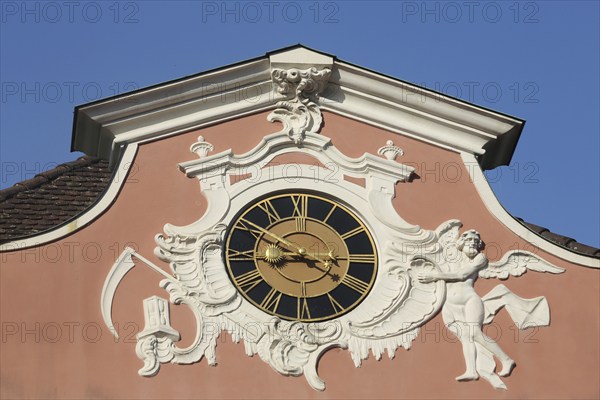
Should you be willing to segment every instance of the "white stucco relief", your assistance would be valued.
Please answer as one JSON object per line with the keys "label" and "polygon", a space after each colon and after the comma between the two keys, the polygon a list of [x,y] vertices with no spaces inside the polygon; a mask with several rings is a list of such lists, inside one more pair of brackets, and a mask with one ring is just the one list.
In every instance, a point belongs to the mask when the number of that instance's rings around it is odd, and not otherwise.
{"label": "white stucco relief", "polygon": [[[443,259],[437,262],[425,256],[413,258],[413,264],[430,265],[430,269],[423,270],[417,274],[417,278],[421,283],[445,282],[446,296],[442,310],[443,319],[448,329],[461,340],[466,367],[465,373],[456,377],[457,381],[477,380],[481,376],[497,389],[507,389],[500,377],[509,376],[517,363],[501,349],[495,341],[484,335],[482,329],[483,325],[491,323],[496,312],[505,307],[518,328],[522,329],[550,325],[550,313],[548,304],[545,298],[523,299],[513,293],[504,285],[499,285],[482,298],[474,291],[474,284],[478,277],[506,279],[510,276],[520,276],[529,270],[540,272],[561,273],[565,271],[544,261],[530,252],[517,250],[506,253],[502,259],[497,262],[490,262],[481,251],[483,246],[479,232],[469,229],[459,236],[460,221],[454,220],[442,224],[437,230],[438,241],[443,249]],[[496,374],[494,356],[501,362],[501,370]]]}
{"label": "white stucco relief", "polygon": [[[328,71],[311,70],[274,72],[273,80],[287,91],[295,93],[291,100],[280,103],[269,119],[283,122],[284,130],[266,136],[249,152],[238,155],[229,150],[208,156],[207,144],[192,146],[200,158],[179,164],[186,176],[198,178],[201,193],[208,201],[207,212],[202,218],[186,226],[165,225],[164,233],[156,236],[155,256],[170,265],[170,274],[128,248],[109,271],[102,293],[101,306],[103,319],[116,336],[111,315],[113,297],[120,282],[138,259],[163,277],[159,285],[167,291],[171,304],[189,306],[196,319],[196,337],[188,348],[178,348],[179,333],[171,327],[165,300],[150,298],[145,301],[146,328],[138,336],[137,354],[144,362],[140,375],[151,376],[158,372],[161,363],[190,364],[205,358],[210,365],[216,365],[216,339],[223,332],[229,333],[235,342],[243,342],[246,356],[257,355],[281,375],[304,376],[313,389],[324,390],[326,385],[317,374],[317,363],[322,353],[332,348],[348,349],[357,368],[371,353],[379,360],[386,351],[392,359],[399,347],[409,349],[420,328],[441,311],[448,326],[463,343],[467,372],[458,380],[487,379],[495,388],[506,388],[498,376],[510,374],[516,363],[495,344],[483,336],[481,329],[504,306],[521,329],[549,324],[549,306],[543,297],[531,300],[521,299],[501,284],[481,299],[472,288],[477,277],[506,279],[509,275],[520,276],[529,269],[540,272],[560,273],[564,271],[527,252],[511,251],[496,263],[489,262],[481,252],[479,235],[471,231],[459,236],[460,221],[446,221],[434,232],[406,222],[392,206],[397,183],[408,181],[414,169],[395,161],[401,150],[389,142],[379,153],[386,158],[367,153],[357,158],[350,158],[339,151],[330,139],[317,133],[323,119],[315,99],[305,94],[318,94],[320,79],[326,79]],[[222,253],[224,234],[238,210],[266,193],[289,189],[316,191],[338,200],[359,215],[376,241],[379,267],[373,288],[358,306],[346,314],[325,322],[286,321],[261,311],[242,297],[227,275]],[[267,166],[274,157],[299,151],[316,159],[320,165],[295,165],[292,177],[286,165]],[[365,187],[347,181],[345,176],[364,179]],[[496,375],[493,355],[503,363],[502,370]],[[229,177],[248,176],[233,185]],[[468,332],[457,328],[469,326]]]}
{"label": "white stucco relief", "polygon": [[197,154],[198,158],[203,158],[207,156],[210,151],[214,150],[214,146],[210,143],[206,142],[203,136],[199,136],[198,141],[191,145],[190,148],[190,152]]}
{"label": "white stucco relief", "polygon": [[384,157],[389,160],[395,160],[398,156],[402,156],[404,153],[402,149],[397,146],[395,146],[392,140],[388,140],[385,146],[379,148],[377,154],[378,154]]}
{"label": "white stucco relief", "polygon": [[282,122],[284,126],[282,131],[288,134],[295,144],[301,144],[307,132],[316,133],[320,130],[322,123],[322,117],[318,102],[318,96],[327,83],[331,73],[331,68],[319,69],[313,67],[303,70],[295,68],[286,69],[274,68],[271,73],[272,79],[278,93],[286,96],[286,100],[277,102],[277,108],[268,115],[268,120]]}

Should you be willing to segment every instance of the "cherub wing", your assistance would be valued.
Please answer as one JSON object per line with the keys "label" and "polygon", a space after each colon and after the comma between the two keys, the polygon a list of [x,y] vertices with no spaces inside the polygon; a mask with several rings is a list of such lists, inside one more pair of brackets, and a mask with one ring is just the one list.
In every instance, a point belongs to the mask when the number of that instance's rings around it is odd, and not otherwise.
{"label": "cherub wing", "polygon": [[507,279],[510,275],[517,277],[522,275],[529,270],[540,272],[546,272],[556,274],[564,272],[565,270],[550,263],[544,260],[538,256],[528,251],[522,250],[514,250],[506,253],[499,261],[489,263],[487,267],[479,271],[479,276],[483,278],[497,278],[503,280]]}

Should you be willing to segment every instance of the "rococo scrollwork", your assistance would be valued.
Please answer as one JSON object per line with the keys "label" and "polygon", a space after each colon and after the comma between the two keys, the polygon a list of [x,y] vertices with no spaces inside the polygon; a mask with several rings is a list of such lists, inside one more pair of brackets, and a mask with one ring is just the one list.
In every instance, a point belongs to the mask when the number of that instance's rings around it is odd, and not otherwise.
{"label": "rococo scrollwork", "polygon": [[[483,325],[489,324],[498,311],[505,308],[520,330],[550,324],[549,306],[545,298],[522,299],[500,284],[482,298],[473,290],[477,278],[505,278],[522,275],[529,270],[556,274],[564,271],[527,251],[509,251],[497,262],[490,262],[482,252],[483,242],[478,232],[471,229],[460,234],[461,223],[457,219],[444,222],[434,232],[406,222],[392,206],[397,182],[408,182],[415,169],[394,160],[403,151],[390,141],[377,151],[380,157],[367,153],[355,159],[342,154],[327,137],[317,134],[323,122],[317,99],[329,79],[331,69],[273,69],[271,78],[278,93],[285,97],[267,119],[284,123],[284,130],[265,136],[252,151],[238,156],[229,150],[208,156],[214,147],[200,136],[190,149],[198,158],[178,165],[188,177],[197,178],[209,208],[202,218],[186,226],[165,225],[165,233],[155,236],[155,255],[171,267],[168,273],[128,247],[111,268],[102,290],[101,309],[103,319],[114,335],[118,335],[112,323],[113,298],[121,280],[139,261],[163,277],[159,284],[169,295],[170,304],[188,306],[196,320],[196,336],[188,348],[177,347],[181,334],[171,326],[167,300],[154,296],[143,301],[146,328],[138,334],[137,355],[144,363],[138,374],[151,377],[159,371],[161,363],[188,364],[206,359],[209,365],[216,365],[217,337],[226,331],[236,343],[242,342],[247,356],[257,355],[281,375],[304,376],[313,389],[325,390],[325,383],[317,374],[318,359],[330,348],[348,349],[356,368],[371,354],[378,360],[386,353],[393,359],[399,346],[409,350],[421,327],[441,312],[447,328],[461,340],[467,370],[455,379],[465,381],[485,378],[494,388],[507,388],[499,377],[511,374],[517,363],[482,332]],[[249,175],[247,166],[266,166],[274,157],[297,150],[317,160],[317,165],[295,165],[296,174],[291,180],[284,165],[275,165],[268,174],[255,167]],[[341,211],[335,223],[328,221],[336,209]],[[359,178],[365,185],[353,183],[345,177]],[[236,181],[228,178],[242,175],[246,178]],[[497,374],[495,357],[502,364]],[[252,213],[263,216],[253,220]],[[364,266],[357,270],[352,263]]]}
{"label": "rococo scrollwork", "polygon": [[[348,349],[356,366],[372,354],[379,360],[385,352],[392,358],[399,347],[409,350],[421,327],[441,311],[448,328],[461,340],[467,370],[458,380],[486,379],[496,388],[506,388],[500,377],[511,373],[516,364],[498,345],[482,334],[482,326],[489,323],[500,309],[505,308],[520,329],[549,325],[549,308],[546,298],[522,299],[501,284],[482,298],[472,289],[477,278],[505,278],[522,275],[528,270],[557,274],[564,271],[525,251],[510,251],[498,262],[490,262],[482,252],[482,240],[473,229],[460,234],[461,223],[456,220],[446,221],[435,232],[409,224],[398,215],[392,205],[397,181],[409,181],[413,168],[370,154],[352,159],[339,152],[327,137],[307,131],[301,150],[323,165],[336,165],[335,170],[324,167],[315,176],[314,166],[298,165],[298,174],[291,185],[282,165],[276,166],[273,174],[262,174],[258,168],[247,179],[234,183],[225,176],[240,174],[249,165],[266,165],[271,159],[298,147],[284,131],[266,136],[251,152],[239,156],[227,151],[180,164],[185,173],[200,180],[202,193],[209,202],[208,211],[203,218],[183,228],[167,224],[164,233],[156,236],[155,256],[169,264],[171,271],[167,272],[128,248],[108,273],[101,299],[103,319],[116,335],[111,318],[112,301],[119,282],[138,260],[162,276],[160,285],[169,295],[170,304],[188,306],[196,318],[196,337],[187,348],[178,348],[179,333],[170,325],[168,305],[164,299],[152,298],[145,300],[146,328],[138,336],[137,354],[144,362],[140,375],[151,376],[157,373],[161,363],[190,364],[205,358],[210,365],[216,365],[216,342],[221,332],[227,332],[235,342],[243,342],[246,356],[257,355],[281,375],[304,376],[314,389],[324,390],[325,384],[316,373],[319,356],[331,348]],[[255,307],[240,291],[240,280],[228,275],[224,259],[225,240],[228,230],[236,222],[236,212],[264,197],[265,193],[292,190],[319,194],[350,209],[359,216],[377,245],[377,268],[373,286],[355,308],[326,320],[283,318],[269,311],[271,306]],[[265,228],[247,227],[256,236],[257,250],[247,250],[252,258],[275,265],[284,253],[289,260],[305,265],[307,273],[317,270],[327,271],[337,262],[353,255],[329,250],[321,255],[307,255],[307,249],[286,235],[283,222],[278,220]],[[364,178],[365,186],[349,182],[344,176]],[[326,295],[332,294],[337,285],[329,281]],[[503,364],[496,374],[494,356]],[[342,240],[353,235],[341,233]],[[302,222],[300,230],[310,228]]]}

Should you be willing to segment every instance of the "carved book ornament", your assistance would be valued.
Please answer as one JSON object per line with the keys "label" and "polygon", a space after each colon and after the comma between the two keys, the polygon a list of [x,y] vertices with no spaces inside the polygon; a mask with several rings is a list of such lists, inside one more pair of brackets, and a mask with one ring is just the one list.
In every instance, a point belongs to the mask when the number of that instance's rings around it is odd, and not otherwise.
{"label": "carved book ornament", "polygon": [[[137,355],[144,363],[139,375],[152,376],[158,372],[161,363],[190,364],[205,358],[210,365],[216,365],[217,336],[226,331],[235,342],[242,342],[247,356],[257,355],[281,375],[303,376],[316,391],[326,389],[316,370],[319,357],[330,348],[347,349],[357,367],[372,353],[377,360],[386,352],[391,359],[399,347],[409,350],[421,326],[441,312],[447,327],[462,341],[466,371],[456,379],[462,381],[484,378],[496,388],[507,388],[499,377],[509,375],[517,364],[481,330],[504,307],[520,329],[549,325],[549,309],[546,298],[522,299],[501,284],[481,299],[472,288],[478,277],[504,279],[531,271],[557,273],[564,271],[525,251],[510,251],[499,262],[490,262],[481,251],[483,243],[478,232],[470,230],[460,233],[461,222],[449,220],[433,232],[408,223],[400,217],[392,206],[396,183],[408,181],[414,169],[393,160],[403,152],[391,142],[377,152],[385,158],[366,153],[357,159],[341,154],[330,139],[317,133],[323,120],[315,99],[330,75],[330,70],[273,70],[273,79],[282,94],[289,95],[268,118],[284,122],[283,131],[265,136],[253,150],[240,156],[229,151],[208,155],[214,148],[202,138],[191,148],[200,158],[179,165],[187,176],[197,178],[208,205],[206,215],[187,226],[165,225],[165,233],[155,236],[157,257],[170,265],[170,273],[127,248],[110,270],[102,292],[101,309],[104,321],[115,335],[111,314],[113,298],[119,283],[138,260],[165,278],[159,282],[172,304],[188,306],[196,318],[196,337],[186,349],[176,346],[181,335],[170,325],[168,301],[154,296],[143,301],[146,328],[138,334]],[[274,157],[292,152],[301,152],[318,160],[318,165],[295,165],[293,178],[286,165],[269,166],[269,174],[264,168]],[[344,178],[357,178],[365,182],[363,187]],[[230,177],[246,175],[234,184]],[[497,373],[494,357],[502,364]]]}

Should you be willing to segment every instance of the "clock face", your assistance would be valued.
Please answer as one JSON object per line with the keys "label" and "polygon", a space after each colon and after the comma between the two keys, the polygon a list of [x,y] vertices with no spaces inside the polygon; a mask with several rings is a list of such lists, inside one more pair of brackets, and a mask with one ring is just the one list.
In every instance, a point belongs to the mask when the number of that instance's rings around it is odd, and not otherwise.
{"label": "clock face", "polygon": [[292,192],[272,195],[248,205],[234,218],[226,235],[224,256],[229,276],[236,287],[247,300],[265,312],[287,320],[312,321],[322,321],[343,315],[357,306],[368,293],[373,285],[377,270],[377,253],[371,234],[359,218],[349,209],[333,199],[317,194]]}

